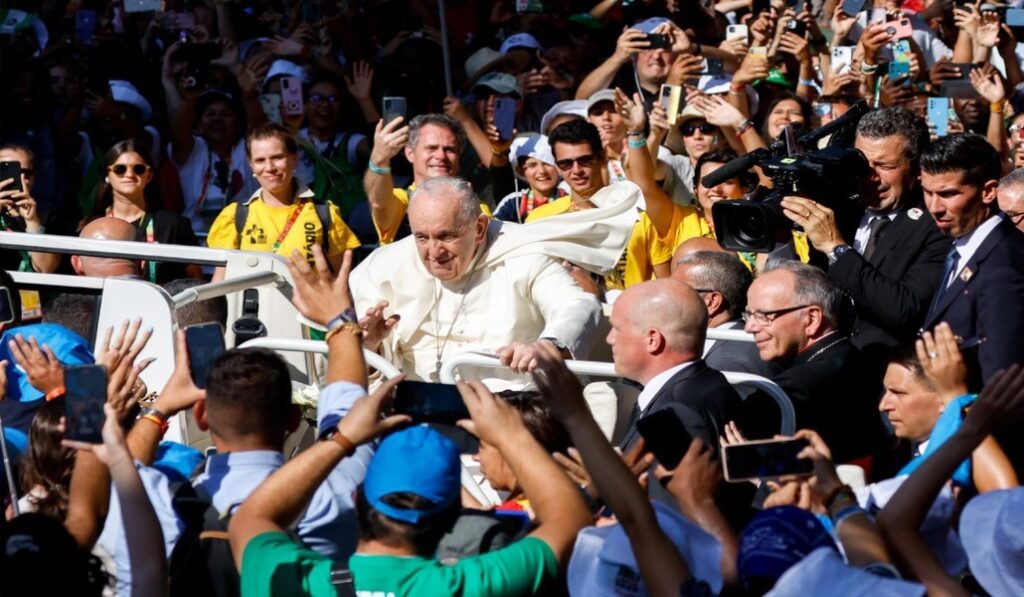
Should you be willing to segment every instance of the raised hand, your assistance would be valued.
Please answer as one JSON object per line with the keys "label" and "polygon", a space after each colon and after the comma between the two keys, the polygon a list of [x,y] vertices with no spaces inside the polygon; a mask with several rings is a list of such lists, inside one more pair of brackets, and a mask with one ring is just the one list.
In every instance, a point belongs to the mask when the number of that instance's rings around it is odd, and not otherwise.
{"label": "raised hand", "polygon": [[350,411],[338,422],[338,432],[347,439],[357,446],[367,443],[413,420],[407,415],[393,415],[385,417],[386,407],[390,401],[391,392],[405,376],[399,376],[385,381],[372,395],[361,398],[354,403]]}
{"label": "raised hand", "polygon": [[955,336],[947,323],[943,322],[936,326],[933,332],[924,332],[915,344],[917,356],[925,376],[944,404],[961,395],[967,393],[967,367],[963,359]]}
{"label": "raised hand", "polygon": [[409,126],[403,126],[404,118],[399,116],[387,124],[382,120],[378,121],[375,130],[373,147],[370,158],[371,162],[379,166],[386,166],[392,158],[402,151],[409,140]]}
{"label": "raised hand", "polygon": [[617,40],[616,49],[612,57],[619,63],[625,63],[631,58],[633,54],[644,50],[649,49],[650,44],[646,39],[646,34],[636,29],[625,29]]}
{"label": "raised hand", "polygon": [[350,93],[356,100],[364,100],[370,98],[372,82],[374,70],[367,61],[358,61],[353,67],[351,76],[345,75],[345,82]]}
{"label": "raised hand", "polygon": [[457,381],[457,387],[470,414],[471,421],[462,420],[457,423],[459,427],[467,430],[484,442],[497,447],[501,446],[506,439],[517,431],[526,431],[520,414],[509,404],[493,395],[479,380]]}
{"label": "raised hand", "polygon": [[396,313],[385,318],[383,314],[389,303],[386,301],[380,301],[374,306],[367,310],[365,316],[360,319],[359,323],[363,330],[363,342],[364,348],[372,351],[376,351],[385,338],[389,335],[391,331],[400,320],[400,315]]}
{"label": "raised hand", "polygon": [[20,334],[15,334],[8,346],[11,354],[16,364],[25,370],[30,384],[45,395],[56,389],[64,387],[64,367],[55,356],[49,346],[45,344],[40,348],[35,338],[31,337],[27,340]]}
{"label": "raised hand", "polygon": [[616,88],[615,93],[615,102],[616,108],[626,125],[628,131],[643,131],[646,125],[647,116],[643,101],[639,94],[634,94],[633,98],[628,97],[621,89]]}
{"label": "raised hand", "polygon": [[335,276],[320,246],[315,244],[312,249],[316,269],[313,269],[298,250],[293,250],[291,258],[286,264],[293,278],[294,290],[292,302],[302,315],[308,319],[321,325],[325,325],[333,318],[344,311],[353,308],[353,303],[348,284],[348,280],[352,265],[352,251],[345,251],[339,273]]}

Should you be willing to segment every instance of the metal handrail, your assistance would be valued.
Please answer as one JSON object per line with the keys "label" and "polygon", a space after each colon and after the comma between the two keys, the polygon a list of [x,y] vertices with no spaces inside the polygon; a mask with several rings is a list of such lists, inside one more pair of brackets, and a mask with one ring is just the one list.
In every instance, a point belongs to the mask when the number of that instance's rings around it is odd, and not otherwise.
{"label": "metal handrail", "polygon": [[46,274],[34,272],[18,272],[9,272],[16,283],[20,285],[31,286],[57,287],[90,290],[102,290],[104,285],[104,278],[58,274]]}
{"label": "metal handrail", "polygon": [[154,261],[193,264],[208,266],[223,266],[227,264],[230,251],[210,248],[179,245],[125,241],[88,239],[67,236],[6,232],[0,232],[0,246],[11,249],[96,257],[129,258]]}
{"label": "metal handrail", "polygon": [[708,328],[706,338],[712,340],[716,340],[749,342],[753,343],[755,340],[753,334],[748,333],[740,329],[712,328]]}
{"label": "metal handrail", "polygon": [[[283,338],[269,338],[265,337],[250,340],[242,344],[238,348],[252,348],[256,347],[282,351],[309,353],[327,354],[329,350],[325,341]],[[363,355],[367,365],[379,371],[385,378],[390,379],[401,375],[401,371],[379,354],[363,349]]]}
{"label": "metal handrail", "polygon": [[198,301],[218,297],[263,285],[273,284],[287,296],[290,295],[291,286],[284,277],[272,271],[263,271],[234,277],[217,282],[209,283],[187,289],[173,296],[172,299],[177,309]]}
{"label": "metal handrail", "polygon": [[[781,387],[767,378],[747,373],[722,371],[728,382],[733,385],[751,385],[767,393],[777,404],[781,412],[780,432],[784,435],[792,435],[795,431],[795,412],[791,401]],[[461,366],[472,366],[494,368],[503,368],[498,358],[477,353],[463,353],[452,356],[443,365],[439,376],[443,383],[455,383],[455,372]],[[618,377],[613,363],[572,360],[565,361],[569,370],[578,375],[591,375],[607,377]]]}

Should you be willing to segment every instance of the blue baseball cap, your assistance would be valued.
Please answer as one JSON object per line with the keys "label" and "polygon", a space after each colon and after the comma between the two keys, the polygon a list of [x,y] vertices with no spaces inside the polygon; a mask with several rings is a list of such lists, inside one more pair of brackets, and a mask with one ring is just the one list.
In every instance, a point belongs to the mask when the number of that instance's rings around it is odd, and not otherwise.
{"label": "blue baseball cap", "polygon": [[669,19],[662,17],[652,17],[635,24],[630,28],[650,34],[659,26],[666,23],[672,23]]}
{"label": "blue baseball cap", "polygon": [[26,339],[34,338],[39,346],[48,345],[59,361],[65,365],[93,364],[95,359],[86,340],[77,334],[58,324],[42,323],[17,327],[7,331],[0,339],[0,360],[7,360],[7,399],[25,402],[42,399],[44,394],[29,383],[27,374],[20,366],[16,365],[8,345],[15,335],[20,335]]}
{"label": "blue baseball cap", "polygon": [[500,46],[500,53],[506,54],[516,48],[525,48],[537,50],[543,50],[542,46],[534,36],[528,33],[517,33],[508,37]]}
{"label": "blue baseball cap", "polygon": [[[458,448],[452,441],[433,429],[421,425],[400,430],[386,437],[380,444],[368,468],[363,486],[364,495],[371,506],[386,516],[406,523],[415,524],[443,511],[460,497],[461,470]],[[408,509],[396,507],[384,502],[382,498],[397,493],[410,493],[429,501],[434,505],[421,509]]]}
{"label": "blue baseball cap", "polygon": [[755,516],[741,534],[738,562],[741,581],[748,586],[760,580],[769,580],[772,584],[791,567],[815,550],[821,547],[836,549],[833,539],[817,517],[805,510],[792,506],[782,506],[764,510]]}

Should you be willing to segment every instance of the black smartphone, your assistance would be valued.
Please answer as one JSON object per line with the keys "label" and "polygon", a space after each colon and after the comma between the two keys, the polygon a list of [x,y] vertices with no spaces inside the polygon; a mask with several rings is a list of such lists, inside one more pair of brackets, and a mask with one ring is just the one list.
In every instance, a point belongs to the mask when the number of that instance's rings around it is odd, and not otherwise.
{"label": "black smartphone", "polygon": [[674,410],[670,408],[664,408],[637,420],[637,430],[644,439],[647,446],[661,465],[669,470],[675,469],[684,456],[692,440],[691,436]]}
{"label": "black smartphone", "polygon": [[452,384],[429,383],[414,381],[403,381],[398,384],[393,405],[395,414],[406,414],[410,416],[417,422],[427,422],[453,425],[459,420],[470,418],[469,413],[456,386]]}
{"label": "black smartphone", "polygon": [[855,17],[864,10],[868,0],[843,0],[842,7],[842,11],[848,16]]}
{"label": "black smartphone", "polygon": [[208,376],[215,360],[225,352],[224,330],[218,322],[189,326],[185,328],[187,348],[192,379],[196,386],[201,389],[205,389]]}
{"label": "black smartphone", "polygon": [[795,34],[801,37],[805,36],[807,31],[806,27],[806,23],[797,19],[790,19],[786,24],[786,30]]}
{"label": "black smartphone", "polygon": [[737,482],[758,479],[773,479],[789,475],[806,475],[813,472],[813,462],[809,459],[800,459],[796,456],[809,445],[805,439],[785,439],[783,440],[764,440],[724,446],[722,451],[725,479],[730,482]]}
{"label": "black smartphone", "polygon": [[407,102],[405,97],[387,96],[382,98],[382,110],[383,120],[385,124],[389,123],[399,116],[405,118],[407,115]]}
{"label": "black smartphone", "polygon": [[494,113],[494,122],[495,126],[498,130],[500,137],[507,140],[512,138],[515,119],[516,105],[516,100],[509,98],[495,98]]}
{"label": "black smartphone", "polygon": [[724,64],[722,59],[718,58],[709,58],[711,57],[705,59],[706,65],[702,74],[717,78],[724,76]]}
{"label": "black smartphone", "polygon": [[22,171],[20,162],[12,161],[4,161],[0,163],[0,182],[9,179],[14,179],[12,183],[2,189],[6,191],[16,191],[20,192],[24,190],[22,185],[21,172]]}
{"label": "black smartphone", "polygon": [[670,49],[668,37],[664,34],[659,34],[651,33],[647,35],[646,39],[649,43],[648,50],[661,49]]}
{"label": "black smartphone", "polygon": [[103,406],[107,398],[107,371],[103,365],[72,365],[65,368],[65,407],[66,425],[64,438],[96,444],[103,442],[101,432],[105,417]]}
{"label": "black smartphone", "polygon": [[10,289],[3,286],[0,290],[0,324],[4,324],[9,323],[15,320],[15,316],[13,302]]}

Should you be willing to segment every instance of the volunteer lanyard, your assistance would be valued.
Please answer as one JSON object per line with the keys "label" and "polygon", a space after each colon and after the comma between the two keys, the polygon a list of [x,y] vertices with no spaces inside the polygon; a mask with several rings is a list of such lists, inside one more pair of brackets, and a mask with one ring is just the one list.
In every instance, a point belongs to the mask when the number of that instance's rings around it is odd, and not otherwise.
{"label": "volunteer lanyard", "polygon": [[[301,199],[296,208],[291,214],[285,226],[280,233],[272,247],[272,252],[276,253],[303,209],[306,202],[306,198]],[[322,232],[326,234],[327,230]]]}

